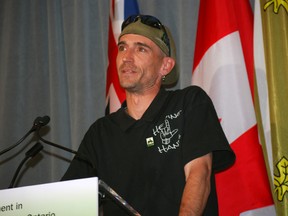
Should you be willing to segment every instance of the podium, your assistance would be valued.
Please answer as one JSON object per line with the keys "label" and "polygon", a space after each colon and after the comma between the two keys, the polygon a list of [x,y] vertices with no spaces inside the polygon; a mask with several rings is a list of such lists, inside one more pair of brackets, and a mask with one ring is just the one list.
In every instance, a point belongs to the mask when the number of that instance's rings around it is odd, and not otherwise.
{"label": "podium", "polygon": [[33,216],[43,215],[48,216],[80,216],[78,215],[93,216],[98,215],[98,180],[96,176],[92,178],[89,178],[69,181],[29,186],[16,188],[0,190],[0,215],[7,216],[14,216],[18,215]]}
{"label": "podium", "polygon": [[0,190],[0,216],[17,216],[21,215],[30,216],[77,216],[81,215],[90,216],[99,216],[99,193],[102,196],[108,197],[113,200],[116,204],[125,209],[128,214],[131,215],[140,216],[140,214],[135,210],[120,196],[102,180],[99,180],[95,177],[73,180],[37,185]]}

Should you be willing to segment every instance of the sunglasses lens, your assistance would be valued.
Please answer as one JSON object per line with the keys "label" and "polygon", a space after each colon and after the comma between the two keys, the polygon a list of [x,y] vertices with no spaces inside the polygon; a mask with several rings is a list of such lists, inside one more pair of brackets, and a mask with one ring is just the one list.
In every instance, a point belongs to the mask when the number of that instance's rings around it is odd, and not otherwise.
{"label": "sunglasses lens", "polygon": [[162,29],[161,25],[162,27],[162,25],[160,21],[154,17],[150,16],[145,16],[141,17],[142,24],[143,23],[151,27],[157,28],[158,29]]}
{"label": "sunglasses lens", "polygon": [[122,23],[121,30],[125,29],[128,25],[132,23],[137,21],[139,17],[139,15],[132,15],[130,16]]}

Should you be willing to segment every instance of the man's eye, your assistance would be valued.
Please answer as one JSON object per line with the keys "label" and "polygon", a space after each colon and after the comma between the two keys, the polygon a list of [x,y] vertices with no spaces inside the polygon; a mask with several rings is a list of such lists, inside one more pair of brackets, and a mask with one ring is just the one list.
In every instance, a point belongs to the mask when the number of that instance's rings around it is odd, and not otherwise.
{"label": "man's eye", "polygon": [[122,51],[125,50],[125,47],[120,45],[119,47],[118,45],[118,51]]}
{"label": "man's eye", "polygon": [[137,49],[141,52],[146,52],[146,48],[142,47],[140,47]]}

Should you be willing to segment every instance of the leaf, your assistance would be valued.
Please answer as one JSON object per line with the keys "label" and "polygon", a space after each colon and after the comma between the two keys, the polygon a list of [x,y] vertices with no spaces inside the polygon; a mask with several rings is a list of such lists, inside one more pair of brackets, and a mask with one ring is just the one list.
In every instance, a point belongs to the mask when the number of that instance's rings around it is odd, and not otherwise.
{"label": "leaf", "polygon": [[283,156],[277,164],[276,166],[278,170],[279,174],[277,177],[274,173],[274,181],[275,191],[277,194],[277,198],[279,201],[283,201],[284,196],[287,191],[288,193],[288,160]]}
{"label": "leaf", "polygon": [[267,9],[267,8],[273,4],[273,9],[274,13],[278,14],[280,7],[281,6],[283,6],[287,13],[288,11],[288,4],[286,0],[269,0],[269,1],[265,3],[264,8],[265,12]]}

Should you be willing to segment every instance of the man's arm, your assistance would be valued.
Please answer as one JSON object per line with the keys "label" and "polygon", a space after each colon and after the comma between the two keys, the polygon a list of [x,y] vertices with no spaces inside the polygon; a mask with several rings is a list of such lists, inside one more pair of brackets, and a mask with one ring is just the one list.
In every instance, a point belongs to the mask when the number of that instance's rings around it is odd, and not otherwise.
{"label": "man's arm", "polygon": [[212,152],[203,156],[193,160],[186,164],[184,168],[186,179],[186,183],[182,197],[180,209],[179,216],[201,216],[206,205],[208,197],[210,193],[210,179],[212,167]]}

